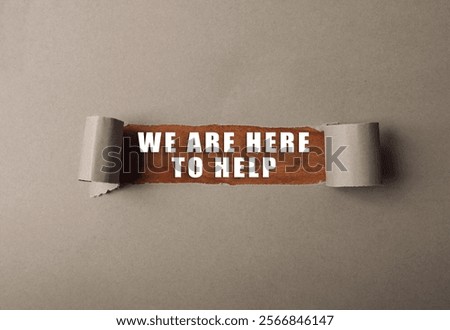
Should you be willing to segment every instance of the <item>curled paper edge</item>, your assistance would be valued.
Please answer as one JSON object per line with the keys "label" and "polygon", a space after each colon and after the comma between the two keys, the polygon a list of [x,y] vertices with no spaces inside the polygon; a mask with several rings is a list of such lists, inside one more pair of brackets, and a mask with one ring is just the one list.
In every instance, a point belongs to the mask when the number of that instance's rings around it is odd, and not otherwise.
{"label": "curled paper edge", "polygon": [[90,197],[96,197],[116,189],[120,186],[120,171],[112,172],[102,171],[103,166],[108,167],[108,162],[103,158],[102,154],[106,147],[116,147],[119,152],[122,148],[123,130],[124,122],[120,120],[113,118],[98,116],[90,116],[86,118],[79,172],[78,180],[90,182]]}

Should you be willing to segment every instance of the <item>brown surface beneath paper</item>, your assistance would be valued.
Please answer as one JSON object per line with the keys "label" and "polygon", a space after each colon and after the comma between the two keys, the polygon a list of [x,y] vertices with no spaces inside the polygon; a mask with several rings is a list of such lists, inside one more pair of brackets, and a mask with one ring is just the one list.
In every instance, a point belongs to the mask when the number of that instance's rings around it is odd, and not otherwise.
{"label": "brown surface beneath paper", "polygon": [[[121,184],[132,183],[185,183],[189,182],[213,184],[224,183],[233,185],[240,184],[313,184],[325,181],[324,133],[309,127],[283,128],[272,128],[252,126],[222,125],[189,126],[179,125],[129,125],[124,128],[124,153],[121,177]],[[189,132],[199,132],[202,144],[202,148],[204,152],[204,141],[205,132],[219,132],[220,139],[219,144],[223,148],[223,132],[234,132],[234,153],[187,153],[186,148]],[[269,153],[264,152],[252,153],[246,151],[246,132],[261,132],[261,150],[264,151],[265,132],[276,132],[274,148],[279,149],[279,132],[290,132],[294,134],[294,152],[290,153],[285,152]],[[144,153],[140,152],[137,132],[162,132],[160,153]],[[214,166],[215,157],[230,157],[229,178],[215,177]],[[203,159],[203,175],[198,178],[191,178],[187,172],[187,160],[195,156]],[[165,142],[164,137],[164,132],[176,132],[175,153],[166,153],[163,147]],[[262,157],[272,157],[276,159],[276,168],[272,169],[268,178],[262,178]],[[235,178],[233,174],[233,157],[244,157],[244,178]],[[305,153],[298,152],[298,132],[309,132],[309,152]],[[184,157],[185,161],[182,167],[182,178],[175,178],[174,166],[171,157]],[[260,174],[258,178],[249,178],[249,157],[256,157],[255,172]]]}

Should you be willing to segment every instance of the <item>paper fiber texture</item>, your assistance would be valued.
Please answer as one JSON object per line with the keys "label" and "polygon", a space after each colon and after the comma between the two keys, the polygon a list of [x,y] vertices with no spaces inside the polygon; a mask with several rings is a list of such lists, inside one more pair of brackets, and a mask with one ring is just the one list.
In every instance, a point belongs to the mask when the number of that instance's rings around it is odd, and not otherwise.
{"label": "paper fiber texture", "polygon": [[[79,179],[83,181],[91,181],[90,196],[98,196],[125,184],[160,183],[194,183],[215,184],[224,183],[232,185],[247,184],[317,184],[325,182],[329,186],[338,187],[380,185],[378,123],[356,124],[337,124],[325,126],[325,132],[311,127],[296,127],[284,128],[232,125],[208,125],[198,126],[176,125],[128,125],[124,127],[122,121],[112,118],[94,116],[87,118],[84,137]],[[267,132],[272,132],[278,135],[282,132],[291,132],[294,136],[301,132],[309,133],[308,152],[300,152],[296,149],[291,153],[278,152],[272,153],[263,152],[264,148],[257,153],[246,151],[246,132],[259,132],[263,138]],[[205,132],[214,132],[222,136],[226,132],[234,132],[234,153],[217,152],[205,153],[203,143],[201,153],[188,153],[186,149],[189,132],[198,132],[200,136],[204,136]],[[144,153],[139,149],[138,132],[175,132],[175,152],[166,152],[163,148],[157,153]],[[110,173],[103,171],[111,166],[106,147],[120,149],[121,163],[120,170]],[[202,159],[203,174],[195,179],[187,175],[188,159],[194,156]],[[233,159],[241,156],[245,161],[242,167],[249,172],[251,167],[258,177],[251,177],[248,173],[243,177],[232,176],[234,165]],[[215,157],[220,159],[229,158],[229,176],[217,177],[215,173]],[[186,161],[181,169],[183,174],[180,178],[174,175],[173,157],[182,157]],[[270,170],[270,174],[267,178],[261,175],[265,160],[270,157],[276,160],[276,166]],[[338,156],[343,167],[328,163],[326,158],[331,159],[338,148],[345,148]],[[163,133],[160,146],[165,144]],[[273,145],[278,150],[279,140]],[[325,141],[325,137],[331,142],[327,145]],[[263,140],[262,147],[267,142]]]}

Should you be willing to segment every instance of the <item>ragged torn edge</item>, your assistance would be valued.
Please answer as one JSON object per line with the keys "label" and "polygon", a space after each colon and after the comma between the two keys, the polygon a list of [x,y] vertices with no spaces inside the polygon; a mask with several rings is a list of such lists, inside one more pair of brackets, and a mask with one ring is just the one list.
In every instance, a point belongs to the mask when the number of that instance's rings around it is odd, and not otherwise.
{"label": "ragged torn edge", "polygon": [[[352,188],[378,186],[382,185],[381,164],[381,153],[379,127],[379,122],[346,123],[332,122],[322,124],[311,127],[317,130],[324,132],[324,139],[326,154],[325,162],[326,172],[326,180],[319,183],[324,183],[326,186],[338,188]],[[345,152],[339,153],[341,163],[344,164],[345,170],[341,169],[338,165],[328,164],[327,160],[327,156],[339,151],[342,146]]]}
{"label": "ragged torn edge", "polygon": [[[381,184],[380,144],[379,133],[379,122],[341,124],[336,122],[321,125],[313,128],[324,132],[326,156],[339,153],[340,163],[345,164],[343,169],[338,163],[329,165],[325,158],[326,174],[325,185],[332,187],[359,187],[376,186]],[[121,148],[122,144],[124,121],[113,118],[98,116],[88,116],[86,120],[81,157],[79,180],[91,182],[90,197],[97,197],[103,195],[120,187],[120,173],[105,173],[100,170],[103,166],[107,166],[107,161],[102,158],[102,151],[107,146],[117,146]]]}

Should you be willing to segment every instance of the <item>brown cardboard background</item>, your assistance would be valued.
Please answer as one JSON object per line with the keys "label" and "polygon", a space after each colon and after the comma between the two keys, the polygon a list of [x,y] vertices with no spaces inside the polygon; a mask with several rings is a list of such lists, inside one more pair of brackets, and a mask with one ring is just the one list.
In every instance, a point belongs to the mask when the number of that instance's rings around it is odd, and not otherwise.
{"label": "brown cardboard background", "polygon": [[[173,1],[11,1],[0,1],[0,103],[2,118],[0,158],[1,177],[0,192],[0,308],[339,308],[450,308],[449,172],[450,30],[448,1]],[[385,152],[387,184],[382,188],[336,189],[319,186],[134,185],[95,200],[88,197],[84,183],[76,182],[84,118],[93,114],[117,117],[132,123],[201,125],[213,123],[270,126],[302,126],[337,121],[380,121]]]}

